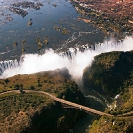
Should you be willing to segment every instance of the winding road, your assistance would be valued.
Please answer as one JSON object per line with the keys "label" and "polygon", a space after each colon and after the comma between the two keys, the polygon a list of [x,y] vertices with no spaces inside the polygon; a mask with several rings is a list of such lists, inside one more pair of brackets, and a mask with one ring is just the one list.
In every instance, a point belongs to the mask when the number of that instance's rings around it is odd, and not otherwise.
{"label": "winding road", "polygon": [[[113,116],[113,115],[103,112],[90,108],[85,106],[74,103],[69,101],[58,98],[51,94],[43,91],[39,91],[29,90],[22,90],[26,93],[38,93],[43,94],[50,97],[52,99],[58,102],[71,106],[77,109],[79,109],[89,113],[90,112],[94,114],[97,114],[101,116],[105,115],[108,116]],[[20,91],[18,90],[11,90],[13,91],[9,91],[1,93],[0,94],[1,95],[2,95],[10,93],[20,93]]]}
{"label": "winding road", "polygon": [[[27,90],[22,90],[26,93],[36,93],[43,94],[58,102],[62,103],[69,106],[73,107],[77,109],[82,110],[86,112],[96,114],[101,116],[105,115],[111,117],[115,115],[110,114],[100,111],[87,107],[82,105],[71,102],[63,99],[58,98],[51,94],[47,92],[41,91]],[[133,115],[133,111],[132,111],[122,114],[117,115],[117,117],[133,117],[130,115]],[[1,93],[0,92],[0,96],[5,94],[12,93],[19,93],[17,94],[21,93],[20,90],[10,90],[12,91],[8,91]]]}

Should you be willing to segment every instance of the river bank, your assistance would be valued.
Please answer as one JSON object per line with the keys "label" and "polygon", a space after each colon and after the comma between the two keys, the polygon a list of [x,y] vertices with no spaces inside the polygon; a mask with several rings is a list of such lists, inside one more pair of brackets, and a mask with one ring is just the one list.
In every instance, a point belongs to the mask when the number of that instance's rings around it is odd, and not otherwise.
{"label": "river bank", "polygon": [[76,10],[82,14],[83,14],[83,18],[89,17],[90,23],[94,25],[96,27],[100,29],[107,34],[109,34],[112,36],[124,37],[126,35],[132,35],[133,31],[132,21],[133,21],[132,15],[133,13],[132,2],[130,1],[119,2],[114,0],[115,1],[109,1],[107,2],[103,0],[99,2],[97,1],[87,1],[81,0],[79,1],[75,0],[71,0],[71,2],[74,6]]}

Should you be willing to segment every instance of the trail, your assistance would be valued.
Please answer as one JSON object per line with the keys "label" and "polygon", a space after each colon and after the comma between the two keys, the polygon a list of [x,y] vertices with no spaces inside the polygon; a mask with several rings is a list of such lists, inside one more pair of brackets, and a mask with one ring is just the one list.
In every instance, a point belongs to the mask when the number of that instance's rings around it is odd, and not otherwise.
{"label": "trail", "polygon": [[[65,104],[69,106],[71,106],[75,108],[76,109],[77,109],[87,112],[88,113],[92,112],[91,113],[100,115],[101,116],[105,115],[110,117],[115,116],[104,112],[93,109],[82,105],[71,102],[63,99],[58,98],[53,95],[49,93],[44,91],[40,91],[28,90],[23,90],[24,93],[38,93],[43,94],[58,102]],[[121,117],[119,118],[124,117],[132,117],[133,113],[133,111],[132,111],[125,113],[116,115],[116,117]],[[20,93],[20,91],[18,90],[11,90],[13,91],[9,91],[1,93],[0,94],[1,95],[12,93]]]}
{"label": "trail", "polygon": [[[89,113],[89,112],[100,115],[100,116],[104,115],[109,116],[113,116],[113,115],[103,112],[97,110],[87,107],[86,107],[82,105],[77,104],[69,101],[58,98],[51,94],[47,92],[41,91],[26,90],[22,90],[26,93],[31,93],[29,92],[36,93],[40,93],[50,97],[52,99],[58,102],[71,106],[77,109],[79,109]],[[16,93],[20,93],[19,92],[18,90],[11,90],[13,91],[8,91],[0,94],[1,95],[7,94],[10,93],[14,93],[12,92]]]}

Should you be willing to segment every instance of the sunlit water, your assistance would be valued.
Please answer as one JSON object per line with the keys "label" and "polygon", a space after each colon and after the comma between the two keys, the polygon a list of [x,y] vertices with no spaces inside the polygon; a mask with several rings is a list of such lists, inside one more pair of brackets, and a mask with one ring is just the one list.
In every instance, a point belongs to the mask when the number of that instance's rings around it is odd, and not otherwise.
{"label": "sunlit water", "polygon": [[[28,11],[28,15],[23,18],[23,17],[17,14],[14,14],[8,10],[10,4],[14,2],[15,4],[15,0],[13,1],[4,0],[0,2],[1,12],[2,13],[4,12],[5,16],[3,17],[10,16],[14,19],[10,22],[8,22],[3,19],[1,22],[0,29],[0,60],[6,60],[18,58],[21,56],[23,47],[25,49],[25,53],[39,53],[36,38],[40,38],[40,40],[43,44],[43,49],[53,48],[54,50],[62,48],[65,49],[69,47],[73,47],[77,44],[78,45],[82,45],[87,43],[89,44],[93,44],[104,41],[104,34],[99,30],[95,28],[89,24],[86,24],[77,18],[81,16],[70,3],[66,0],[40,0],[40,2],[42,2],[44,6],[40,7],[40,10],[28,9],[24,9]],[[65,28],[70,32],[67,34],[62,34],[63,27],[64,28]],[[32,18],[32,20],[31,20],[33,24],[31,26],[27,26],[27,22],[28,23],[30,18]],[[47,45],[42,42],[46,39],[49,41],[48,45]],[[55,30],[55,26],[56,26],[60,27],[60,31]],[[74,34],[75,38],[71,41],[71,38]],[[17,42],[17,46],[14,45],[14,42]],[[23,45],[22,41],[24,40],[26,41]],[[54,4],[58,5],[55,7],[52,5]],[[8,24],[3,24],[2,22],[6,22]]]}
{"label": "sunlit water", "polygon": [[[23,61],[18,66],[17,62],[13,63],[12,64],[11,68],[4,66],[0,63],[0,70],[3,69],[3,71],[0,78],[6,78],[18,74],[29,74],[49,70],[54,70],[59,68],[66,67],[69,71],[75,81],[78,81],[82,79],[83,71],[85,67],[90,66],[93,61],[95,56],[105,52],[118,51],[128,51],[133,50],[133,41],[132,37],[127,37],[124,41],[120,42],[113,40],[105,40],[104,34],[99,30],[89,24],[86,24],[77,18],[81,16],[70,3],[66,0],[39,0],[45,5],[41,9],[37,11],[33,9],[28,9],[28,15],[23,18],[19,15],[11,13],[8,9],[10,4],[14,3],[16,0],[0,0],[0,57],[0,61],[11,60],[18,59],[22,54],[22,48],[25,48],[25,51]],[[79,45],[83,45],[86,44],[95,45],[95,50],[86,49],[84,52],[77,52],[77,54],[73,54],[74,57],[71,59],[66,56],[64,57],[54,52],[58,49],[62,49],[61,50],[65,49]],[[44,54],[40,55],[38,49],[37,45],[36,38],[40,38],[41,42],[45,39],[49,41],[48,45],[44,45],[43,49],[47,51]],[[70,31],[69,34],[63,35],[62,31],[63,27]],[[13,20],[10,22],[5,20],[6,15],[12,16]],[[31,17],[33,22],[32,26],[26,26]],[[60,27],[60,33],[53,28],[56,26]],[[12,44],[17,41],[18,45],[16,47]],[[26,44],[22,44],[22,40],[26,40]],[[52,5],[54,4],[58,5],[55,7]],[[5,16],[1,16],[3,12]],[[49,48],[53,49],[47,50]],[[98,43],[101,42],[101,44]]]}

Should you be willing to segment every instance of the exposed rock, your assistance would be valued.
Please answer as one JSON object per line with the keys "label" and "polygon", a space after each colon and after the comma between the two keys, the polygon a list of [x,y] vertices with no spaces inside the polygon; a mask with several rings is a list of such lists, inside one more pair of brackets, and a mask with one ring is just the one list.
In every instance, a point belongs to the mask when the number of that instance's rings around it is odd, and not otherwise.
{"label": "exposed rock", "polygon": [[32,22],[30,20],[27,25],[30,26],[32,25]]}
{"label": "exposed rock", "polygon": [[52,5],[55,7],[58,5],[54,4]]}
{"label": "exposed rock", "polygon": [[45,44],[48,44],[48,40],[46,38],[44,41]]}
{"label": "exposed rock", "polygon": [[[18,94],[0,95],[1,100],[0,101],[0,133],[68,133],[69,130],[73,125],[78,120],[84,116],[84,114],[81,110],[80,112],[75,109],[64,109],[60,103],[58,102],[53,101],[52,99],[48,97],[43,94],[35,93],[27,93],[23,94]],[[8,79],[0,79],[0,91],[2,87],[3,89],[4,84],[1,83],[6,83],[7,86],[11,86],[13,87],[9,89],[20,88],[30,89],[45,91],[64,99],[80,104],[84,104],[84,97],[82,93],[80,91],[77,84],[74,81],[70,80],[68,70],[64,67],[61,71],[60,69],[53,71],[47,71],[29,75],[17,75]],[[41,85],[42,87],[39,86]]]}

